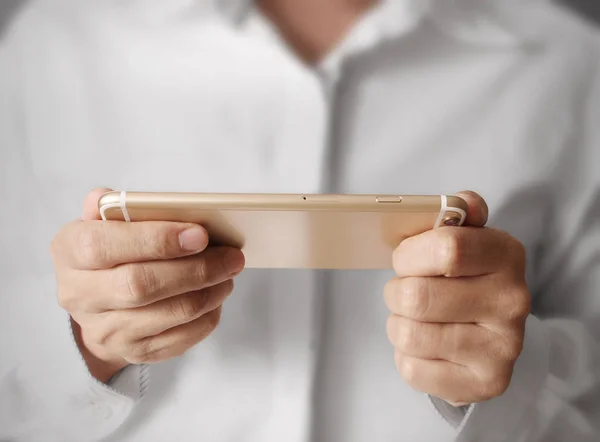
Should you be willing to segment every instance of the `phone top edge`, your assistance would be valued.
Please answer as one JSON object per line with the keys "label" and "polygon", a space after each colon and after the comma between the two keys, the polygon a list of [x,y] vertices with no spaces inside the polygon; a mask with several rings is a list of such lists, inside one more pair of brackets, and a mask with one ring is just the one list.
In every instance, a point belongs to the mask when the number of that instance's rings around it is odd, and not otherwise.
{"label": "phone top edge", "polygon": [[[208,209],[233,210],[352,210],[392,212],[413,211],[440,212],[442,195],[409,195],[387,194],[312,194],[226,193],[161,192],[113,191],[107,193],[100,198],[99,207],[109,205],[113,206],[122,203],[126,195],[127,202],[126,206],[134,210],[138,208],[142,209],[173,208],[201,206]],[[460,198],[456,199],[451,200],[460,203]]]}
{"label": "phone top edge", "polygon": [[103,206],[116,204],[120,204],[121,202],[122,191],[110,191],[103,194],[98,200],[98,207],[100,210]]}
{"label": "phone top edge", "polygon": [[447,198],[447,206],[448,210],[457,209],[464,212],[468,212],[468,205],[466,201],[460,197],[455,195],[448,195]]}
{"label": "phone top edge", "polygon": [[[339,202],[356,201],[372,203],[402,202],[406,200],[413,202],[420,200],[425,200],[430,203],[435,201],[440,202],[443,195],[435,194],[410,195],[394,194],[326,194],[304,193],[216,193],[194,192],[152,192],[130,191],[111,191],[104,194],[100,199],[114,204],[120,200],[121,195],[126,194],[128,201],[148,201],[167,200],[171,201],[230,202],[264,201],[269,202],[299,202],[304,201],[327,202]],[[460,197],[448,196],[448,201],[456,201],[460,204],[466,204]]]}
{"label": "phone top edge", "polygon": [[125,199],[126,192],[122,191],[113,191],[103,194],[98,201],[98,208],[101,220],[116,220],[131,221],[126,204],[126,197]]}

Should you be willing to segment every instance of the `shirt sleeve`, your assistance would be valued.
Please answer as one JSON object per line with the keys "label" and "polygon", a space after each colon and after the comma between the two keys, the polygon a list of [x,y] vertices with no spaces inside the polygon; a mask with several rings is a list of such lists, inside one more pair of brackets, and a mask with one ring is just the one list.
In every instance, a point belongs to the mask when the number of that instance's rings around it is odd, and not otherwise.
{"label": "shirt sleeve", "polygon": [[533,298],[533,315],[527,320],[524,350],[516,363],[510,387],[501,397],[465,408],[454,408],[440,399],[430,398],[436,408],[458,431],[457,442],[583,442],[600,441],[600,68],[596,59],[591,89],[587,84],[583,99],[586,104],[583,113],[574,117],[580,125],[574,128],[574,137],[567,142],[555,178],[553,205],[549,218],[539,260],[534,264],[536,277],[530,288]]}
{"label": "shirt sleeve", "polygon": [[141,398],[148,382],[148,371],[146,366],[131,366],[122,371],[109,385],[101,383],[91,376],[72,335],[69,318],[65,313],[62,327],[56,327],[52,333],[53,345],[45,348],[35,347],[36,351],[21,359],[0,375],[0,439],[15,442],[38,440],[57,442],[99,441],[116,431],[125,421]]}
{"label": "shirt sleeve", "polygon": [[[15,241],[8,235],[0,235],[0,297],[3,301],[0,316],[0,440],[14,442],[42,441],[47,442],[75,442],[100,440],[115,431],[128,417],[147,385],[147,370],[142,366],[133,366],[125,370],[109,385],[102,384],[91,376],[73,338],[68,315],[57,306],[54,294],[46,289],[56,286],[51,270],[37,268],[35,259],[25,262],[17,257],[25,255],[31,238],[25,235],[19,236],[19,241]],[[24,147],[19,95],[18,66],[16,52],[0,35],[0,177],[9,183],[19,183],[20,161]],[[11,208],[24,207],[19,203],[23,190],[10,187],[11,192],[5,192],[4,204]],[[16,210],[0,210],[0,226],[13,226],[20,215]],[[32,278],[24,277],[30,271]],[[45,320],[36,321],[36,316]]]}

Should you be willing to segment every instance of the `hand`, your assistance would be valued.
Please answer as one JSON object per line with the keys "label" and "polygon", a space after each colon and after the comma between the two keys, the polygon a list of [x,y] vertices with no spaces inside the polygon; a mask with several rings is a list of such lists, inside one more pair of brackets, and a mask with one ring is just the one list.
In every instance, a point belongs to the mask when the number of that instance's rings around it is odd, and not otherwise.
{"label": "hand", "polygon": [[481,197],[469,191],[458,195],[468,202],[468,226],[439,228],[405,240],[394,252],[393,263],[397,277],[387,284],[384,293],[386,304],[392,313],[387,326],[388,336],[395,348],[395,361],[400,374],[413,388],[444,400],[455,406],[484,401],[500,395],[508,388],[514,365],[523,347],[525,322],[530,310],[530,297],[525,278],[525,248],[507,233],[483,227],[487,221],[487,206]]}
{"label": "hand", "polygon": [[232,278],[244,268],[244,257],[240,250],[228,248],[207,248],[208,233],[200,226],[185,223],[163,222],[99,222],[97,200],[107,190],[98,190],[89,194],[84,204],[84,218],[64,227],[54,239],[51,249],[57,279],[59,303],[71,316],[77,341],[90,370],[98,380],[105,382],[121,369],[131,363],[153,363],[179,356],[209,335],[219,325],[221,306],[233,289]]}

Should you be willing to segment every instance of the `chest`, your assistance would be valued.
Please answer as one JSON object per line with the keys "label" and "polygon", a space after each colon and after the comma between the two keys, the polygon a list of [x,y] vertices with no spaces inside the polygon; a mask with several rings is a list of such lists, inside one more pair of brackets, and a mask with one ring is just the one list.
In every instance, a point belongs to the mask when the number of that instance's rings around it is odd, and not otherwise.
{"label": "chest", "polygon": [[[85,26],[86,31],[43,23],[22,46],[22,144],[14,145],[15,159],[9,182],[14,185],[9,211],[21,221],[16,235],[5,240],[14,253],[4,254],[3,271],[17,275],[14,279],[32,278],[31,257],[45,257],[34,273],[51,273],[46,246],[61,225],[80,215],[82,197],[92,187],[109,186],[117,189],[240,192],[450,193],[470,188],[483,194],[491,207],[493,224],[520,238],[532,253],[552,190],[552,172],[569,129],[563,112],[567,88],[549,97],[542,91],[554,82],[552,61],[528,64],[514,54],[480,54],[436,39],[425,31],[348,60],[334,89],[328,91],[319,77],[293,60],[284,50],[233,31],[222,23],[212,22],[187,30],[143,30],[98,24]],[[164,415],[181,416],[180,402],[189,400],[187,431],[197,430],[195,418],[200,414],[219,423],[219,407],[198,404],[197,397],[215,395],[233,414],[247,417],[229,430],[240,434],[268,407],[284,412],[291,404],[307,401],[314,348],[308,346],[319,335],[312,328],[314,314],[321,305],[314,275],[249,275],[242,280],[212,347],[199,347],[177,378],[187,378],[173,390],[171,372],[156,373],[155,379],[182,401],[161,401],[158,392],[150,404],[162,403]],[[391,402],[399,408],[381,428],[388,432],[396,427],[396,416],[406,415],[405,405],[417,401],[396,399],[411,394],[400,382],[390,363],[383,323],[387,314],[382,303],[371,302],[390,275],[339,275],[329,287],[335,296],[327,312],[333,330],[352,330],[345,347],[326,361],[336,374],[345,371],[329,393],[344,402],[345,415],[363,416]],[[407,434],[431,434],[425,404],[408,417]],[[273,422],[304,424],[297,416],[273,414]],[[372,378],[381,379],[381,389],[373,396]],[[239,391],[246,391],[253,402],[239,401]],[[271,403],[272,390],[283,398]],[[214,425],[215,434],[222,434],[223,425]],[[54,290],[36,290],[39,296]],[[22,272],[12,271],[21,262]]]}

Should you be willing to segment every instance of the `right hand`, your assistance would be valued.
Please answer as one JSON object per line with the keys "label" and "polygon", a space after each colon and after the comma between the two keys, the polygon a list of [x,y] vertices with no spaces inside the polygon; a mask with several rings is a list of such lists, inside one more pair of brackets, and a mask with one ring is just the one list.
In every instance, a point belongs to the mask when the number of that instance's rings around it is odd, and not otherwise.
{"label": "right hand", "polygon": [[51,251],[57,279],[59,304],[71,315],[76,340],[93,376],[105,383],[117,372],[129,364],[155,363],[179,356],[210,335],[219,323],[222,305],[233,289],[232,278],[241,272],[244,266],[244,256],[240,250],[226,247],[208,247],[208,234],[201,226],[186,223],[166,222],[100,222],[97,206],[98,198],[109,189],[97,189],[86,196],[83,219],[69,224],[62,228],[52,242]]}

